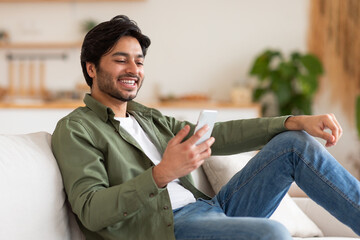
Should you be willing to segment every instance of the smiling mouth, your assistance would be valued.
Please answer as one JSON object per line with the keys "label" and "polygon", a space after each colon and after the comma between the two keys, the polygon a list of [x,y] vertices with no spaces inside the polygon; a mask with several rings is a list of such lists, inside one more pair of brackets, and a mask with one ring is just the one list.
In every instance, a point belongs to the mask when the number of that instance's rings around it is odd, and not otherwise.
{"label": "smiling mouth", "polygon": [[127,85],[133,86],[137,83],[136,82],[135,80],[121,80],[120,78],[120,82]]}

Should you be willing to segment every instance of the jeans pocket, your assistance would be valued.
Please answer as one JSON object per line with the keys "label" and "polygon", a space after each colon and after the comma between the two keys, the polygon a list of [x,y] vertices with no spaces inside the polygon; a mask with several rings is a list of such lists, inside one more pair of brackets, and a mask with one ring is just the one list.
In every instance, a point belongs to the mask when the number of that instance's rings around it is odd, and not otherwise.
{"label": "jeans pocket", "polygon": [[205,203],[209,205],[214,207],[217,206],[218,206],[217,200],[216,202],[214,199],[208,200],[202,198],[198,198],[197,200]]}

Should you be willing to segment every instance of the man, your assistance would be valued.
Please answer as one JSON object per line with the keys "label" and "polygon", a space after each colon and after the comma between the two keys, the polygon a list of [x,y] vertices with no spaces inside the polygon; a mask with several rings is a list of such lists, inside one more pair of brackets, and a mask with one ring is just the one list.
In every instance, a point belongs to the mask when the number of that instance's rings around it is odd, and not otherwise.
{"label": "man", "polygon": [[[132,101],[136,96],[144,80],[144,59],[151,40],[143,34],[136,24],[125,16],[118,16],[109,21],[99,24],[86,35],[81,51],[81,64],[86,81],[91,88],[91,95],[87,95],[84,100],[86,107],[80,107],[59,121],[52,138],[52,148],[59,165],[70,204],[87,239],[278,239],[292,239],[282,224],[267,219],[274,211],[294,180],[311,197],[360,235],[360,184],[315,140],[309,134],[326,140],[326,146],[335,145],[342,133],[340,126],[333,115],[309,116],[291,116],[233,121],[215,124],[211,138],[198,145],[194,144],[207,130],[206,126],[193,135],[194,127],[193,123],[178,121],[171,117],[164,116],[158,111]],[[218,155],[231,154],[263,148],[243,170],[234,176],[215,197],[210,198],[194,187],[189,173],[198,168],[210,154]],[[331,134],[324,132],[325,127],[331,129]]]}

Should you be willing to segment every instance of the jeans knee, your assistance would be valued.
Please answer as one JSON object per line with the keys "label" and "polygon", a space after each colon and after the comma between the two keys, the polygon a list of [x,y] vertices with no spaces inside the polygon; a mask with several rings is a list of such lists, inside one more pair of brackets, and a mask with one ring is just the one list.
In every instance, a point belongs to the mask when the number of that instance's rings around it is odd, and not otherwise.
{"label": "jeans knee", "polygon": [[308,148],[309,146],[317,148],[321,146],[319,142],[314,138],[304,131],[288,131],[281,133],[274,138],[275,142],[281,146],[287,147],[304,148]]}
{"label": "jeans knee", "polygon": [[311,138],[311,136],[304,131],[286,131],[277,135],[277,136],[275,137],[280,139],[280,141],[284,141],[288,142],[293,140],[303,142],[309,141]]}

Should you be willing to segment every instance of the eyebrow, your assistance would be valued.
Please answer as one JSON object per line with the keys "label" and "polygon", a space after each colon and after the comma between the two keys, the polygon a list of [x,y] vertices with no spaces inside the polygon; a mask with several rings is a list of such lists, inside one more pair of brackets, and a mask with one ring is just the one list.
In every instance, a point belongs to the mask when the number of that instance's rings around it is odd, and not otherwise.
{"label": "eyebrow", "polygon": [[[119,56],[123,56],[127,57],[131,56],[127,53],[123,52],[116,52],[111,55],[114,57]],[[139,54],[135,57],[140,58],[144,58],[144,55],[143,54]]]}

